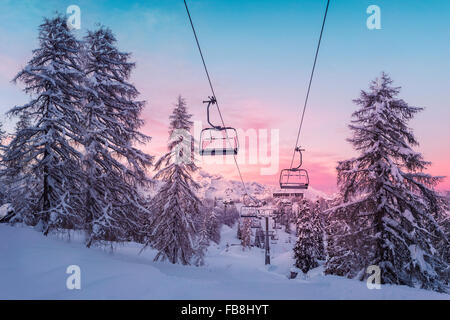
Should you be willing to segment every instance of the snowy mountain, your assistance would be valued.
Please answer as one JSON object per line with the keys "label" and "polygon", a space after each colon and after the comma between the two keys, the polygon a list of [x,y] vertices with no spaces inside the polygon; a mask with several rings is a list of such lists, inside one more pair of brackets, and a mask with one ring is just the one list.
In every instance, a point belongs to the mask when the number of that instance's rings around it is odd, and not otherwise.
{"label": "snowy mountain", "polygon": [[[215,198],[213,197],[221,198],[225,196],[227,192],[231,192],[231,198],[237,200],[241,199],[245,192],[241,182],[233,180],[226,180],[223,176],[216,174],[211,174],[201,170],[198,175],[199,177],[198,181],[202,187],[200,191],[202,196],[206,198]],[[260,199],[268,198],[272,197],[272,193],[280,189],[275,186],[262,184],[257,182],[246,182],[246,186],[248,193]],[[330,196],[320,191],[310,188],[305,191],[305,197],[308,199],[314,200],[320,197],[328,199]]]}

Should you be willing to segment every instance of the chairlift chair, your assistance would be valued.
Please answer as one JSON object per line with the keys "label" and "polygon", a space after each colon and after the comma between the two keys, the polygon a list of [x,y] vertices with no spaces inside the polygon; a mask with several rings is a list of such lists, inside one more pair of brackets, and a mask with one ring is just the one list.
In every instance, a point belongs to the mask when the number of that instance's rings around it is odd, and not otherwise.
{"label": "chairlift chair", "polygon": [[307,189],[309,185],[309,178],[308,173],[305,169],[301,169],[302,163],[302,152],[305,149],[300,149],[299,147],[295,147],[295,152],[299,152],[299,157],[300,161],[297,167],[286,169],[282,169],[280,175],[279,183],[281,189]]}
{"label": "chairlift chair", "polygon": [[302,199],[303,197],[303,192],[300,192],[300,190],[294,190],[290,191],[287,189],[281,189],[283,190],[278,190],[273,193],[273,197],[276,198],[285,198]]}
{"label": "chairlift chair", "polygon": [[210,156],[219,155],[237,155],[239,147],[238,137],[236,129],[231,127],[227,127],[217,126],[211,123],[210,118],[210,106],[217,102],[214,96],[209,98],[209,100],[202,102],[207,104],[207,121],[210,126],[209,128],[205,128],[201,131],[200,138],[200,145],[199,147],[200,155],[212,155]]}
{"label": "chairlift chair", "polygon": [[254,205],[245,206],[245,205],[241,207],[240,212],[240,217],[247,218],[259,218],[259,207],[253,206]]}

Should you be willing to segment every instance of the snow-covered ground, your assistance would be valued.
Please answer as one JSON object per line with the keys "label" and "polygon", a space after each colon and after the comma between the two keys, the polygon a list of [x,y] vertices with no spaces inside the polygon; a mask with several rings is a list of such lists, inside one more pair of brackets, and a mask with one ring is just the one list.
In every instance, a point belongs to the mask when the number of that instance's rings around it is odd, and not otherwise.
{"label": "snow-covered ground", "polygon": [[[280,232],[278,243],[272,245],[272,265],[268,267],[264,266],[264,250],[255,248],[244,252],[238,244],[235,228],[222,227],[222,243],[210,247],[206,259],[206,266],[200,267],[184,266],[161,262],[152,262],[155,251],[147,250],[138,255],[142,245],[130,243],[120,246],[112,253],[106,250],[84,247],[80,235],[76,235],[69,241],[53,236],[45,237],[31,228],[0,225],[0,299],[450,299],[450,296],[429,291],[400,286],[384,286],[379,290],[369,290],[363,282],[332,276],[324,276],[320,267],[310,272],[308,278],[291,280],[287,278],[292,263],[291,250],[294,238],[289,242],[289,235]],[[66,270],[69,265],[78,265],[81,269],[81,290],[67,290],[66,285],[67,276]]]}

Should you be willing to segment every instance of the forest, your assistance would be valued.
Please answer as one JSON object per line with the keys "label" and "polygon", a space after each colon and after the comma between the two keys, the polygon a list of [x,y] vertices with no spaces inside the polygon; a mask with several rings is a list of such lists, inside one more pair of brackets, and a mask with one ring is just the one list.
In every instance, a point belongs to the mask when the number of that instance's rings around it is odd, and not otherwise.
{"label": "forest", "polygon": [[411,106],[399,96],[401,92],[387,73],[382,72],[353,100],[354,108],[350,124],[348,141],[359,156],[336,163],[338,193],[330,197],[304,197],[286,198],[263,194],[239,194],[230,188],[219,197],[210,198],[200,194],[198,177],[201,170],[196,161],[199,151],[192,135],[193,119],[183,95],[175,97],[171,110],[166,154],[146,154],[140,146],[152,143],[151,137],[142,133],[142,112],[147,105],[130,79],[135,66],[130,53],[120,51],[113,31],[104,25],[86,32],[80,40],[67,28],[65,15],[45,18],[39,29],[39,46],[30,53],[31,58],[12,80],[31,98],[26,104],[10,108],[6,117],[16,122],[14,132],[8,134],[1,128],[0,177],[0,203],[3,213],[0,223],[17,226],[31,226],[45,236],[56,234],[69,237],[74,231],[82,234],[86,248],[113,247],[130,242],[139,244],[140,251],[155,250],[154,260],[203,268],[207,251],[221,241],[221,230],[224,226],[235,227],[240,250],[244,253],[266,247],[264,221],[256,217],[242,216],[243,208],[271,208],[271,225],[294,238],[291,278],[299,277],[320,266],[325,274],[365,281],[371,275],[366,272],[369,266],[379,266],[382,284],[402,285],[445,293],[449,293],[450,265],[450,225],[448,199],[435,188],[445,178],[426,173],[430,164],[417,149],[419,144],[409,123],[424,108]]}

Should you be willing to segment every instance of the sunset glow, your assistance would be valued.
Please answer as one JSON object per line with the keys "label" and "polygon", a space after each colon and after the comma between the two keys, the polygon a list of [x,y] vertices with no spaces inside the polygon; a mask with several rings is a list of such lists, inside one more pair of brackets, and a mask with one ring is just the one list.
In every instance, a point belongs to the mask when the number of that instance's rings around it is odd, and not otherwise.
{"label": "sunset glow", "polygon": [[[350,115],[355,109],[352,100],[382,71],[388,72],[394,80],[394,84],[402,87],[401,97],[410,104],[427,108],[410,124],[421,143],[419,149],[432,164],[428,173],[444,176],[450,176],[450,132],[448,128],[450,94],[448,72],[450,68],[448,54],[450,47],[447,33],[435,33],[448,19],[449,2],[433,1],[433,15],[419,0],[414,7],[388,1],[377,1],[385,10],[382,29],[377,31],[366,30],[364,13],[369,1],[335,2],[328,25],[312,89],[300,143],[304,148],[304,167],[309,170],[312,187],[329,193],[336,192],[336,163],[355,154],[348,142]],[[289,166],[311,66],[323,3],[288,1],[281,7],[270,1],[215,1],[192,1],[192,13],[198,22],[198,30],[226,124],[244,130],[279,130],[280,146],[279,151],[280,169]],[[146,121],[144,132],[152,137],[152,141],[143,147],[149,154],[158,155],[165,151],[168,137],[168,116],[179,93],[185,97],[194,120],[206,124],[205,107],[202,102],[210,92],[181,1],[109,2],[79,1],[83,17],[80,35],[97,23],[101,23],[111,28],[116,35],[121,49],[132,53],[136,66],[132,79],[141,93],[141,99],[148,101],[143,116]],[[63,12],[71,1],[51,1],[22,4],[2,1],[0,39],[5,44],[17,39],[17,45],[2,48],[0,70],[1,113],[27,100],[20,87],[9,82],[29,59],[31,50],[37,46],[36,27],[44,16],[56,10]],[[260,170],[265,164],[241,164],[245,180],[277,185],[279,173],[261,176]],[[233,164],[207,165],[203,169],[237,180],[237,172]],[[5,127],[10,133],[16,120],[3,118]],[[444,190],[450,189],[450,180],[446,179],[437,188]]]}

